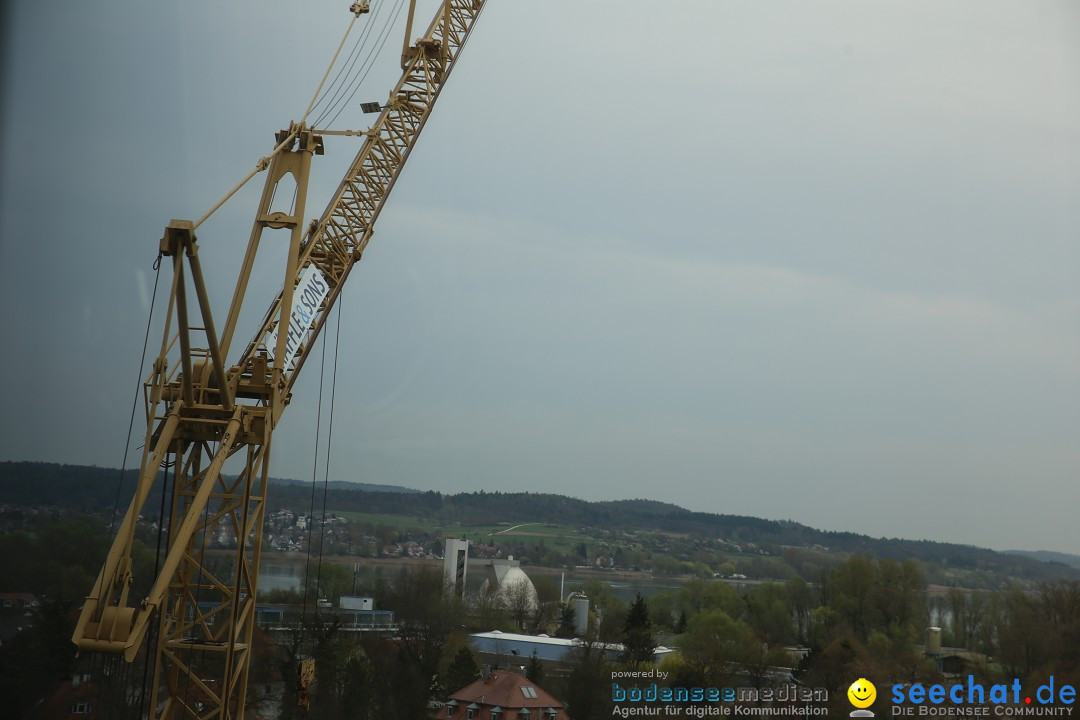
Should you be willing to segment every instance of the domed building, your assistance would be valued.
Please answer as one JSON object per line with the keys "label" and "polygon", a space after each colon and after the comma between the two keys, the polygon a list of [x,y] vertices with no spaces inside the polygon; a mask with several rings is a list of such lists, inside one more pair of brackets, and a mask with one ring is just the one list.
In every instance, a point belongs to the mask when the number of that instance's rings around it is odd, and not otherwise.
{"label": "domed building", "polygon": [[491,592],[493,587],[497,597],[505,607],[513,607],[526,608],[531,612],[537,610],[540,604],[537,590],[529,577],[511,557],[507,561],[493,560],[487,567],[487,576],[480,588],[480,592],[484,594]]}
{"label": "domed building", "polygon": [[[474,572],[481,571],[484,578],[479,588],[480,594],[485,594],[494,590],[503,604],[509,607],[527,607],[529,611],[535,611],[540,605],[537,591],[531,580],[520,567],[520,562],[510,556],[506,559],[480,559],[468,557],[469,540],[464,539],[446,538],[445,543],[444,570],[446,586],[460,596],[465,597],[467,575],[470,570]],[[472,587],[477,587],[474,580]]]}

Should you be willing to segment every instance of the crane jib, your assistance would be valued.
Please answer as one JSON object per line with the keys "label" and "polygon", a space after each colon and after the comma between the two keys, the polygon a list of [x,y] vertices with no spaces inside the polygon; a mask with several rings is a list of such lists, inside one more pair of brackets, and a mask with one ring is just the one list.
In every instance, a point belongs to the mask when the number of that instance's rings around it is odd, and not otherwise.
{"label": "crane jib", "polygon": [[[355,263],[361,259],[375,221],[487,0],[442,0],[426,33],[410,45],[411,31],[406,34],[402,74],[349,169],[320,219],[303,232],[310,156],[323,153],[320,132],[300,122],[277,134],[274,155],[258,166],[268,173],[222,335],[214,329],[192,221],[176,220],[167,225],[161,252],[174,258],[174,278],[161,349],[146,385],[147,430],[137,489],[93,589],[83,605],[72,640],[82,650],[118,654],[130,663],[145,643],[154,678],[148,683],[150,719],[167,720],[195,717],[244,720],[252,655],[256,652],[256,599],[270,469],[271,434],[290,398],[292,385]],[[282,288],[236,364],[225,365],[264,230],[287,231],[289,247]],[[136,525],[162,467],[170,468],[164,491],[172,497],[160,527],[168,527],[164,558],[143,598],[136,597],[134,550]],[[203,554],[221,527],[231,528],[236,544],[228,559]],[[272,211],[275,189],[290,174],[296,191],[290,213]],[[188,285],[198,300],[198,316],[188,317]],[[201,708],[190,705],[196,687]]]}
{"label": "crane jib", "polygon": [[[329,293],[329,286],[321,271],[314,265],[310,265],[302,271],[293,295],[293,306],[289,314],[290,319],[287,333],[285,358],[281,365],[285,371],[292,371],[299,348],[306,346],[306,340],[318,317],[319,309]],[[268,354],[272,360],[277,346],[280,325],[267,333],[265,344]]]}

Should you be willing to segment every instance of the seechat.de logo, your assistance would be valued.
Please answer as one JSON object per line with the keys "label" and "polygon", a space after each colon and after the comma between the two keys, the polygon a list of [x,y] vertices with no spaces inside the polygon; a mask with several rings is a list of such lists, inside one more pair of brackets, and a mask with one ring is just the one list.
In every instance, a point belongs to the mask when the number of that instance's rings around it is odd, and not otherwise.
{"label": "seechat.de logo", "polygon": [[856,710],[850,713],[850,717],[874,717],[874,713],[867,709],[873,704],[876,699],[876,688],[871,682],[864,678],[858,678],[848,689],[847,695],[849,700]]}

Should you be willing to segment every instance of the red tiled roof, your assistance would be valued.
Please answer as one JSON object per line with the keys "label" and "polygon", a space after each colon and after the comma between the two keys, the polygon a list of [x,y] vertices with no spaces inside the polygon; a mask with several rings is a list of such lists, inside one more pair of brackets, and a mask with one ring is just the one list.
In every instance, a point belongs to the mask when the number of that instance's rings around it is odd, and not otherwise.
{"label": "red tiled roof", "polygon": [[457,703],[449,714],[445,709],[438,716],[455,720],[467,717],[468,706],[475,704],[474,720],[489,720],[491,708],[501,708],[500,720],[519,720],[521,708],[528,708],[530,720],[549,720],[551,716],[547,709],[555,708],[555,720],[569,720],[560,702],[548,692],[519,673],[506,671],[493,673],[486,679],[478,680],[453,694],[450,699]]}
{"label": "red tiled roof", "polygon": [[[62,683],[51,696],[47,698],[31,711],[27,717],[37,720],[68,720],[75,717],[81,720],[92,720],[103,716],[97,707],[99,698],[99,694],[94,684],[88,681],[75,684],[70,680]],[[79,713],[75,712],[78,704]]]}

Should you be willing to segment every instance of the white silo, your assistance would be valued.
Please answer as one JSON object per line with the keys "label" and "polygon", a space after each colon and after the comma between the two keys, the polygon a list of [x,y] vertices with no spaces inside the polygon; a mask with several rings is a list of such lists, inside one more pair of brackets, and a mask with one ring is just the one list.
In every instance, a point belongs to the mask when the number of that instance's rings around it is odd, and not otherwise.
{"label": "white silo", "polygon": [[588,597],[581,593],[571,595],[571,601],[574,611],[575,625],[574,629],[577,636],[582,637],[586,635],[588,630],[589,610],[590,603]]}
{"label": "white silo", "polygon": [[927,629],[927,635],[925,652],[929,654],[939,654],[941,651],[941,628],[939,627],[932,626]]}

